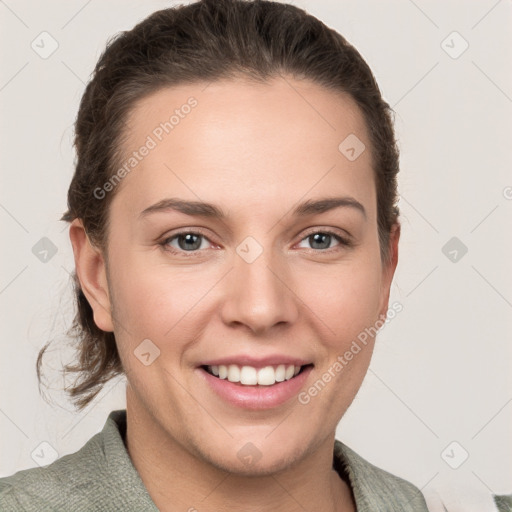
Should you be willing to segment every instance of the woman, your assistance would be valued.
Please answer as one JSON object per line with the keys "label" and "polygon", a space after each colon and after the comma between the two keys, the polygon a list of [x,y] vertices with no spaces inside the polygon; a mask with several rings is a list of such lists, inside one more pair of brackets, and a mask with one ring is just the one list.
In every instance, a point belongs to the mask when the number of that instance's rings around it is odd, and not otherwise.
{"label": "woman", "polygon": [[26,470],[0,480],[1,510],[103,510],[217,511],[222,510],[427,511],[422,493],[415,486],[370,464],[335,437],[336,426],[358,392],[369,365],[377,330],[384,324],[388,309],[390,287],[397,263],[400,228],[396,203],[399,164],[390,111],[365,61],[343,37],[300,9],[289,5],[263,1],[205,0],[155,13],[108,44],[83,95],[75,127],[77,162],[63,219],[69,222],[76,267],[77,332],[80,338],[79,365],[67,368],[80,376],[70,393],[81,410],[91,402],[106,381],[124,372],[127,378],[127,408],[111,413],[103,429],[80,450],[44,468]]}

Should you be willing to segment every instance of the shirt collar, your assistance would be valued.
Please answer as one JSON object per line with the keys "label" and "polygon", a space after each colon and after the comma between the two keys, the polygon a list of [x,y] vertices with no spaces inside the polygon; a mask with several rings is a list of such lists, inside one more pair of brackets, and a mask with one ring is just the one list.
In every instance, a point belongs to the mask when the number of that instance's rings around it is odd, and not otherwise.
{"label": "shirt collar", "polygon": [[[340,441],[336,440],[334,445],[333,458],[333,467],[341,477],[350,486],[358,512],[370,512],[376,510],[389,510],[407,512],[416,512],[427,511],[423,496],[419,490],[412,485],[372,465]],[[130,498],[130,505],[136,504],[141,510],[158,511],[152,500],[129,456],[126,446],[126,409],[111,411],[102,431],[104,453],[110,474],[114,482],[119,482],[121,494]]]}

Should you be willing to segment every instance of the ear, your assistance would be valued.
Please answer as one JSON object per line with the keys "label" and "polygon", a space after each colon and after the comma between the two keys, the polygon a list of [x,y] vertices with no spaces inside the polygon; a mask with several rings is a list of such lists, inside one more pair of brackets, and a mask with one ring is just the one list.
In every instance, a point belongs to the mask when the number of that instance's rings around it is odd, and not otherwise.
{"label": "ear", "polygon": [[398,222],[392,226],[389,238],[388,252],[389,256],[387,261],[383,263],[382,271],[381,292],[381,304],[379,312],[379,316],[384,319],[386,318],[389,305],[390,288],[397,265],[398,261],[398,246],[400,237],[401,227]]}
{"label": "ear", "polygon": [[102,330],[108,332],[113,332],[113,326],[111,308],[111,303],[108,290],[106,266],[103,255],[100,249],[91,243],[80,219],[74,219],[70,226],[69,234],[73,249],[76,272],[81,288],[89,303],[93,311],[94,323]]}

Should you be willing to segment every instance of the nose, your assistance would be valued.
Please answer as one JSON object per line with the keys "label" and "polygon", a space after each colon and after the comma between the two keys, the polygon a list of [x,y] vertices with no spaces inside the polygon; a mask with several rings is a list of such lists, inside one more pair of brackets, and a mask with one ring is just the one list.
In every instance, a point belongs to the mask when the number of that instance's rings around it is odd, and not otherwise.
{"label": "nose", "polygon": [[293,286],[290,274],[290,268],[285,261],[273,257],[270,250],[265,250],[252,262],[247,261],[238,254],[234,254],[234,268],[230,271],[224,284],[225,290],[221,314],[224,322],[232,327],[242,325],[249,329],[255,334],[262,334],[271,330],[275,326],[283,326],[294,323],[299,315],[299,299],[293,291]]}

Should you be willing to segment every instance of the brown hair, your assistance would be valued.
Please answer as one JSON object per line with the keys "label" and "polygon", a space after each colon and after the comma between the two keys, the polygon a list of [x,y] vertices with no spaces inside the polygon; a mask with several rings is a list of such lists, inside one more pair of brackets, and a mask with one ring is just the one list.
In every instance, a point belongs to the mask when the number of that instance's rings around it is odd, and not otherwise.
{"label": "brown hair", "polygon": [[[348,94],[360,108],[368,127],[377,194],[379,240],[382,260],[388,259],[389,235],[398,218],[396,177],[399,170],[399,155],[395,139],[391,108],[383,99],[372,72],[357,50],[340,35],[306,12],[292,5],[262,0],[202,0],[195,3],[157,11],[128,31],[119,33],[108,42],[82,97],[75,125],[76,169],[68,191],[68,210],[61,219],[70,222],[76,218],[81,219],[91,241],[104,250],[108,236],[109,205],[115,190],[101,197],[94,193],[112,177],[122,159],[121,150],[127,118],[135,103],[158,89],[179,84],[242,76],[261,81],[283,74],[308,79],[331,90]],[[64,373],[78,373],[74,386],[65,389],[80,410],[89,404],[111,378],[124,373],[113,333],[103,331],[96,326],[91,307],[81,289],[75,272],[73,276],[77,311],[70,331],[77,343],[77,365],[64,365]],[[48,344],[40,351],[36,365],[38,378],[40,383],[42,358]]]}

